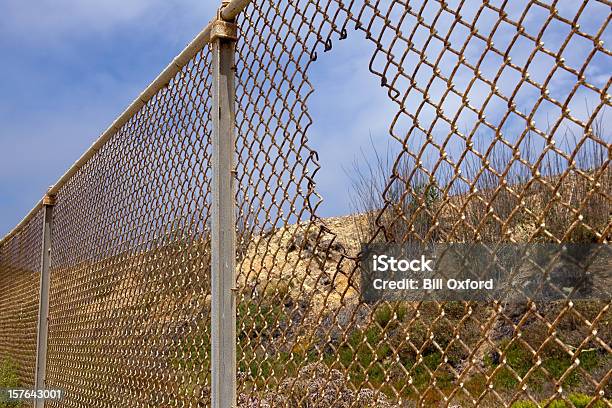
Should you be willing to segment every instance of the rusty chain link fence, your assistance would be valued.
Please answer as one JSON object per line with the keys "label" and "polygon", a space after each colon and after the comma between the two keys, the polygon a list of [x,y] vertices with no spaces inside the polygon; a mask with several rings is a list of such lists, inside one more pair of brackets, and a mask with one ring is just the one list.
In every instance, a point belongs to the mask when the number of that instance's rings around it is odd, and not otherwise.
{"label": "rusty chain link fence", "polygon": [[[610,300],[547,302],[364,302],[360,296],[359,252],[363,244],[420,242],[609,243],[612,236],[612,146],[606,120],[610,118],[611,53],[607,48],[612,3],[603,0],[445,1],[434,0],[282,1],[252,0],[237,17],[238,37],[235,46],[235,264],[236,285],[221,294],[235,299],[236,396],[239,407],[612,407]],[[217,82],[210,42],[232,39],[216,32],[191,43],[192,54],[175,59],[170,75],[139,100],[139,104],[54,191],[45,387],[65,390],[63,400],[45,402],[47,407],[216,407],[213,363],[215,328],[213,291],[214,259],[214,140]],[[314,90],[308,71],[323,58],[333,59],[335,43],[350,37],[362,38],[364,52],[370,53],[369,69],[395,107],[394,115],[379,119],[388,123],[388,133],[375,140],[391,146],[387,159],[373,164],[355,183],[354,214],[333,218],[320,217],[321,195],[317,188],[319,157],[308,140],[309,128],[317,119],[309,114],[308,99]],[[41,206],[0,243],[0,358],[12,359],[24,387],[34,387],[43,222]],[[221,313],[220,321],[233,322],[232,316]]]}
{"label": "rusty chain link fence", "polygon": [[209,180],[211,147],[209,51],[204,50],[197,55],[102,148],[58,192],[54,209],[54,229],[52,245],[50,311],[48,345],[47,388],[63,389],[68,397],[53,406],[131,406],[186,406],[188,401],[205,400],[204,392],[209,382],[208,352],[204,342],[208,338],[210,314],[206,303],[210,292]]}
{"label": "rusty chain link fence", "polygon": [[0,359],[10,357],[19,379],[24,386],[33,386],[36,349],[36,334],[39,298],[39,274],[41,258],[40,250],[42,243],[42,212],[38,211],[20,231],[0,247]]}

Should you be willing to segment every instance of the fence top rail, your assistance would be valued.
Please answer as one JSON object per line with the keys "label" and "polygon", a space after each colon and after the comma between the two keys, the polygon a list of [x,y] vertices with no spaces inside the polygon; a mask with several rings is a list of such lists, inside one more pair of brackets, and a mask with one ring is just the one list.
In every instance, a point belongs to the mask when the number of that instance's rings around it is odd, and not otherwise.
{"label": "fence top rail", "polygon": [[[141,109],[157,92],[168,84],[171,80],[205,45],[211,41],[211,30],[214,18],[170,63],[99,137],[87,150],[60,178],[54,185],[50,187],[45,196],[55,196],[62,187],[103,145],[127,123],[129,119]],[[251,0],[233,0],[222,2],[220,17],[224,20],[232,20],[248,5]],[[44,199],[39,200],[29,213],[8,233],[0,241],[0,246],[4,245],[11,238],[42,208]]]}

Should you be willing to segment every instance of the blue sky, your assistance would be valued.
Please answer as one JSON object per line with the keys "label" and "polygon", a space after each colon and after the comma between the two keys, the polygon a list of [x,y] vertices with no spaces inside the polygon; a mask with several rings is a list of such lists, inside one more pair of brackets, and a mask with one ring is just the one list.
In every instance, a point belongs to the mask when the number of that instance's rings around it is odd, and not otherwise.
{"label": "blue sky", "polygon": [[[32,207],[49,185],[53,184],[166,65],[210,20],[218,4],[217,0],[141,0],[117,1],[66,0],[27,2],[16,0],[0,0],[0,55],[4,56],[0,70],[0,237],[9,231]],[[378,78],[367,71],[375,46],[351,27],[347,40],[334,42],[333,50],[328,53],[318,52],[319,58],[307,73],[316,92],[309,97],[309,108],[315,124],[309,129],[310,146],[319,152],[321,169],[317,176],[318,192],[325,198],[320,210],[321,216],[340,215],[351,211],[347,193],[350,189],[350,177],[346,171],[361,151],[370,147],[370,134],[375,142],[388,139],[388,129],[397,109],[389,99]],[[610,57],[600,54],[587,69],[587,80],[599,87],[604,86],[612,69]],[[606,18],[606,10],[599,10],[596,2],[591,2],[595,8],[586,10],[580,18],[581,28],[592,34]],[[576,37],[563,56],[571,67],[580,67],[584,58],[583,51],[593,46]],[[599,99],[597,94],[586,92],[573,98],[569,105],[575,117],[586,118],[587,105]],[[542,40],[553,50],[567,34],[564,24],[551,24]],[[551,92],[561,100],[575,82],[561,73],[552,80]],[[525,21],[527,31],[534,34],[548,14],[534,6]],[[529,73],[538,81],[550,70],[550,59],[543,56],[530,64]],[[518,44],[509,53],[520,66],[532,48],[527,44]],[[507,110],[503,103],[490,103],[485,112],[492,123]],[[547,120],[559,114],[552,108],[539,110],[535,119],[539,128],[545,128]],[[500,85],[505,96],[511,94],[517,79],[510,70]],[[533,89],[527,89],[517,99],[523,110],[529,110],[534,98]],[[494,38],[499,47],[512,36],[512,27],[501,27]],[[483,12],[478,22],[483,32],[491,28],[497,17]],[[483,53],[478,43],[472,43],[466,50],[466,58],[473,62]],[[476,105],[489,91],[476,84],[469,95]],[[575,11],[574,2],[563,1],[558,4],[561,15],[571,17]],[[483,74],[491,78],[501,62],[494,59],[483,65]],[[467,2],[461,12],[465,19],[474,18],[477,2]],[[511,18],[516,18],[526,1],[515,1],[508,9]],[[455,80],[460,89],[471,76],[469,72],[459,72]],[[451,113],[460,102],[449,98],[443,108]],[[465,37],[458,29],[450,41],[457,47]],[[417,94],[410,99],[407,107],[414,109],[423,98]],[[460,127],[469,127],[475,119],[467,115],[461,118]],[[445,89],[433,86],[430,92],[433,99]],[[424,110],[420,121],[431,121],[433,116]],[[602,38],[609,40],[611,31],[608,27]],[[393,50],[396,55],[402,52],[399,42]],[[433,56],[437,49],[433,46],[426,50]],[[441,28],[447,23],[442,17],[438,23]],[[416,82],[428,81],[427,74]],[[411,64],[416,60],[408,58],[406,64]],[[611,116],[608,108],[604,116]]]}
{"label": "blue sky", "polygon": [[204,0],[169,1],[165,0],[94,1],[90,0],[41,0],[34,2],[15,0],[0,0],[0,51],[2,62],[0,69],[0,237],[22,219],[43,194],[48,186],[54,183],[189,41],[203,28],[213,15],[217,2]]}

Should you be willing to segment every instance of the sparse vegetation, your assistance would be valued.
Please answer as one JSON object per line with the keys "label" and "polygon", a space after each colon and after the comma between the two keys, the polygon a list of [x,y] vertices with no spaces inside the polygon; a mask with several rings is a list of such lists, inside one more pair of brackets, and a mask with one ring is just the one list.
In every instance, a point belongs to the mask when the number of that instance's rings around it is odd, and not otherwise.
{"label": "sparse vegetation", "polygon": [[[574,404],[575,408],[585,408],[593,399],[593,398],[581,393],[573,393],[568,396],[569,400]],[[605,407],[605,403],[600,400],[591,405],[592,408],[601,408]]]}
{"label": "sparse vegetation", "polygon": [[540,408],[539,405],[531,401],[519,401],[512,404],[511,408]]}
{"label": "sparse vegetation", "polygon": [[[240,321],[238,359],[241,363],[239,367],[246,388],[255,391],[274,385],[281,387],[284,379],[297,377],[301,370],[322,360],[328,370],[338,370],[346,381],[345,386],[358,390],[366,384],[374,390],[383,394],[389,401],[414,399],[423,396],[431,405],[440,402],[443,394],[429,392],[432,382],[444,393],[450,393],[456,386],[458,376],[468,355],[467,348],[474,349],[481,336],[480,323],[486,319],[487,309],[472,312],[472,318],[466,320],[466,302],[451,302],[441,305],[426,303],[420,306],[417,319],[415,306],[400,302],[372,305],[371,320],[341,331],[346,334],[328,344],[320,338],[297,341],[294,333],[281,323],[291,321],[292,308],[289,302],[278,307],[274,299],[264,298],[253,302],[262,312],[263,320],[251,321],[256,310],[245,306],[239,308]],[[555,380],[560,379],[570,367],[572,359],[566,352],[550,347],[542,347],[542,368],[531,372],[535,360],[527,344],[537,337],[533,332],[538,327],[527,327],[522,340],[502,339],[484,355],[482,368],[466,379],[466,389],[473,395],[479,395],[492,383],[497,393],[512,395],[521,379],[529,373],[527,384],[532,395],[537,395]],[[582,368],[589,376],[609,364],[609,357],[594,350],[584,350],[580,356]],[[581,387],[586,379],[579,370],[573,370],[563,381],[564,388]],[[583,394],[571,394],[572,401],[586,398]],[[518,401],[515,406],[530,406],[531,401]],[[456,341],[453,337],[454,330],[461,334],[461,342]],[[565,408],[564,401],[554,401],[559,406]],[[440,318],[441,309],[445,311],[444,318]]]}
{"label": "sparse vegetation", "polygon": [[[585,408],[594,398],[580,393],[572,393],[568,395],[567,400],[569,400],[569,404],[562,400],[554,400],[549,403],[542,402],[538,403],[534,403],[533,401],[524,400],[518,401],[512,404],[511,408]],[[590,406],[593,408],[603,408],[607,405],[601,400],[599,400]]]}
{"label": "sparse vegetation", "polygon": [[[9,389],[14,389],[21,387],[16,365],[10,358],[6,358],[0,361],[0,390]],[[4,391],[0,395],[0,408],[14,408],[23,406],[19,401],[9,401],[5,398]]]}
{"label": "sparse vegetation", "polygon": [[361,160],[356,160],[350,172],[353,183],[352,202],[355,212],[364,216],[366,221],[355,224],[361,242],[365,243],[374,238],[375,242],[404,242],[408,241],[429,242],[439,239],[438,232],[435,228],[435,215],[441,196],[439,186],[427,176],[423,170],[413,165],[413,158],[404,158],[394,163],[394,156],[388,145],[385,152],[380,152],[371,140],[371,148],[374,154],[373,162],[366,159],[364,154],[363,166]]}
{"label": "sparse vegetation", "polygon": [[[397,157],[389,146],[382,152],[372,143],[374,161],[356,159],[350,172],[353,182],[352,204],[355,212],[364,214],[365,222],[356,225],[362,242],[474,242],[602,242],[611,238],[607,225],[611,220],[612,206],[606,194],[612,193],[612,169],[608,164],[610,153],[605,143],[603,124],[601,119],[593,123],[593,137],[579,144],[579,138],[569,130],[554,148],[541,153],[533,135],[529,132],[517,150],[507,145],[481,135],[473,137],[474,151],[466,155],[454,168],[445,162],[438,165],[424,163],[407,154]],[[570,152],[577,146],[581,146],[571,158],[566,152]],[[594,192],[596,183],[598,192]]]}
{"label": "sparse vegetation", "polygon": [[[474,150],[461,159],[455,168],[444,162],[438,167],[424,163],[409,155],[395,155],[389,147],[381,152],[372,144],[375,161],[356,161],[351,171],[353,178],[353,209],[363,217],[354,219],[361,243],[376,242],[576,242],[581,243],[606,242],[610,240],[612,174],[602,121],[593,124],[593,136],[582,142],[570,132],[550,150],[542,152],[533,135],[528,133],[517,150],[494,139],[474,137]],[[579,367],[574,367],[572,353],[589,333],[584,321],[595,318],[593,311],[601,311],[605,304],[595,301],[583,301],[573,305],[577,313],[561,313],[562,304],[553,303],[538,306],[539,318],[517,305],[509,304],[488,335],[492,341],[481,359],[485,369],[476,370],[464,379],[466,388],[473,395],[480,395],[491,383],[496,392],[511,394],[526,375],[530,395],[549,395],[552,384],[561,382],[565,390],[592,389],[588,379],[602,380],[610,365],[609,355],[596,341],[581,346]],[[386,332],[378,334],[392,339],[405,325],[411,348],[409,354],[400,348],[397,352],[406,370],[412,377],[411,386],[406,388],[402,382],[380,386],[400,390],[419,388],[421,384],[431,385],[434,378],[441,391],[456,378],[453,369],[462,367],[472,347],[467,341],[467,349],[452,340],[453,325],[466,315],[462,302],[444,303],[446,317],[429,322],[418,319],[391,318],[390,307],[373,308],[373,321]],[[345,346],[341,361],[346,369],[353,368],[355,360],[365,360],[370,368],[382,365],[382,373],[394,372],[394,368],[374,358],[376,347],[364,340],[374,351],[362,359],[359,355],[361,347]],[[575,406],[591,399],[586,394],[572,393],[567,397]],[[543,323],[557,321],[555,335],[566,347],[550,340],[550,329]],[[518,401],[513,407],[538,407],[533,401]],[[547,406],[566,407],[566,401],[556,400]],[[607,314],[599,323],[603,329],[610,326]],[[480,322],[486,321],[488,306],[484,306]],[[600,330],[599,338],[609,343],[609,336]],[[536,367],[535,349],[542,360]],[[565,154],[579,146],[575,155]],[[462,342],[466,328],[461,328]],[[463,171],[459,178],[456,169]],[[514,327],[522,319],[521,327]]]}

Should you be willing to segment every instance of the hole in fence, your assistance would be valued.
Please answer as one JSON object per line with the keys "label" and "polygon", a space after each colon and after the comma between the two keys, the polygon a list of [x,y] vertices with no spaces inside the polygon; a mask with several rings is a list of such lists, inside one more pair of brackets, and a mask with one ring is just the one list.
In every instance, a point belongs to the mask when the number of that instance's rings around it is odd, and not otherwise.
{"label": "hole in fence", "polygon": [[349,214],[355,210],[351,201],[357,169],[363,170],[367,163],[373,163],[375,156],[374,148],[384,154],[387,146],[392,140],[389,134],[389,128],[397,109],[384,88],[380,86],[380,78],[371,73],[368,68],[374,48],[373,44],[364,39],[362,32],[349,32],[348,37],[341,41],[334,39],[333,48],[329,53],[324,53],[310,68],[309,75],[315,91],[308,99],[308,107],[314,121],[308,132],[309,145],[318,152],[320,168],[315,177],[317,192],[323,199],[316,214],[323,217],[337,216]]}

